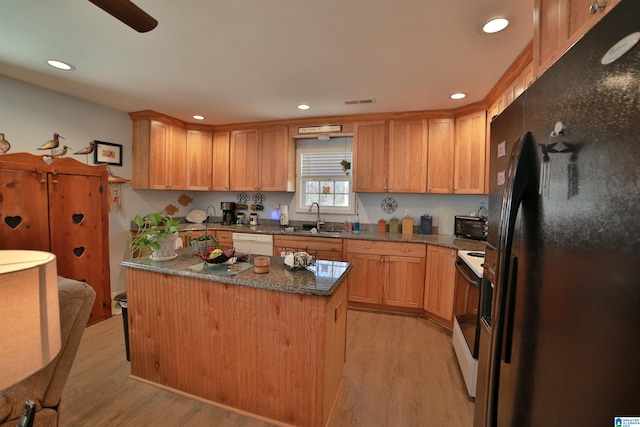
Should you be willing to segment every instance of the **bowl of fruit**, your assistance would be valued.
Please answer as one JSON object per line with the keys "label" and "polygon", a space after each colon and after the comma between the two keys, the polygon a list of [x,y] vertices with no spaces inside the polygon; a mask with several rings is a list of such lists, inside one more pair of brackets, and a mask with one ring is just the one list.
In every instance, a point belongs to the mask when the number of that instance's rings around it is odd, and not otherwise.
{"label": "bowl of fruit", "polygon": [[206,263],[211,264],[218,264],[226,262],[233,258],[234,253],[234,249],[224,251],[218,248],[209,247],[205,251],[197,253]]}

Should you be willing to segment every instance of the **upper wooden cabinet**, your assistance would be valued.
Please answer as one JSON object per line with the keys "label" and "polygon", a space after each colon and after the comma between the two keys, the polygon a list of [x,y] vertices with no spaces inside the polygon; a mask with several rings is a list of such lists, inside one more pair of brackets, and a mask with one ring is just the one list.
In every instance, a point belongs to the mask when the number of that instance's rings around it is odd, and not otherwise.
{"label": "upper wooden cabinet", "polygon": [[160,121],[147,118],[135,119],[133,121],[132,172],[132,188],[139,189],[184,190],[186,186],[186,128],[177,121],[169,122]]}
{"label": "upper wooden cabinet", "polygon": [[353,187],[355,192],[385,192],[388,190],[387,179],[388,168],[387,147],[388,127],[386,121],[354,122],[353,155],[353,163],[352,167],[353,175]]}
{"label": "upper wooden cabinet", "polygon": [[213,145],[212,154],[213,158],[212,163],[212,173],[213,179],[212,190],[217,191],[230,191],[230,132],[213,132]]}
{"label": "upper wooden cabinet", "polygon": [[229,138],[229,132],[216,132],[197,130],[187,130],[187,148],[186,189],[191,190],[218,191],[229,191],[229,147],[230,143]]}
{"label": "upper wooden cabinet", "polygon": [[360,122],[354,124],[354,152],[353,181],[354,191],[359,192],[431,193],[450,194],[485,194],[486,111],[482,110],[456,119],[445,118],[441,119],[391,120],[388,124],[384,121]]}
{"label": "upper wooden cabinet", "polygon": [[271,128],[231,131],[230,162],[230,190],[235,191],[295,191],[295,146],[293,140],[289,139],[286,127],[271,127]]}
{"label": "upper wooden cabinet", "polygon": [[454,167],[454,194],[486,194],[485,186],[486,132],[486,111],[482,110],[477,112],[457,118],[455,121],[455,144]]}
{"label": "upper wooden cabinet", "polygon": [[186,160],[186,189],[191,190],[212,190],[212,175],[213,143],[212,132],[196,130],[187,130]]}
{"label": "upper wooden cabinet", "polygon": [[437,194],[449,194],[453,193],[454,150],[454,133],[455,123],[454,119],[433,119],[429,120],[428,139],[428,159],[427,192]]}
{"label": "upper wooden cabinet", "polygon": [[388,192],[407,193],[425,193],[427,181],[427,136],[428,124],[426,120],[400,121],[392,120],[389,125],[388,172]]}
{"label": "upper wooden cabinet", "polygon": [[362,192],[424,193],[426,189],[427,163],[427,120],[413,120],[401,121],[393,120],[388,123],[384,121],[360,122],[354,124],[353,178],[354,191]]}
{"label": "upper wooden cabinet", "polygon": [[592,14],[590,10],[595,0],[534,0],[534,50],[533,75],[537,78],[559,58],[563,55],[565,51],[569,48],[597,22],[621,0],[600,0],[596,3],[607,5],[599,8]]}

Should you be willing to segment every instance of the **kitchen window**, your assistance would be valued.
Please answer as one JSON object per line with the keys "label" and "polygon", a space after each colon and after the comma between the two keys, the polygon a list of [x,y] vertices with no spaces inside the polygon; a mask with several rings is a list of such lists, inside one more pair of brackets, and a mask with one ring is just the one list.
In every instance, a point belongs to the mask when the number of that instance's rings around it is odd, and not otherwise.
{"label": "kitchen window", "polygon": [[304,212],[308,210],[312,203],[316,202],[320,205],[322,213],[337,213],[350,214],[354,212],[354,195],[352,188],[351,169],[345,167],[345,162],[350,165],[352,161],[352,136],[342,136],[328,140],[308,139],[298,140],[296,146],[297,160],[296,164],[298,181],[297,189],[297,211]]}

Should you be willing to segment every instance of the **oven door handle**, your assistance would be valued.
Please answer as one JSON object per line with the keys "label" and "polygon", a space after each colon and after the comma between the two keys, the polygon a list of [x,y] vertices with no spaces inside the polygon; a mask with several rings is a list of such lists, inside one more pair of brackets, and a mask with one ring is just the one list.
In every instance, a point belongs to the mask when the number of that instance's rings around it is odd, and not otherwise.
{"label": "oven door handle", "polygon": [[457,270],[465,280],[467,282],[473,287],[477,289],[480,289],[480,283],[479,281],[475,281],[467,275],[463,268],[460,266],[462,265],[460,260],[456,260],[456,268]]}

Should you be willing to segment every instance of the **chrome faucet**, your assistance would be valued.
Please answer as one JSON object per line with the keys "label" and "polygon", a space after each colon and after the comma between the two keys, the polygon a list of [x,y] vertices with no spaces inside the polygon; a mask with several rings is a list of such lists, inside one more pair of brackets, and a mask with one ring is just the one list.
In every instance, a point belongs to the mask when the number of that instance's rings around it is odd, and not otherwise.
{"label": "chrome faucet", "polygon": [[319,232],[320,228],[320,226],[324,224],[320,217],[320,207],[318,203],[317,202],[313,202],[310,206],[310,208],[308,212],[308,214],[312,214],[313,206],[316,205],[317,207],[317,213],[316,228]]}

